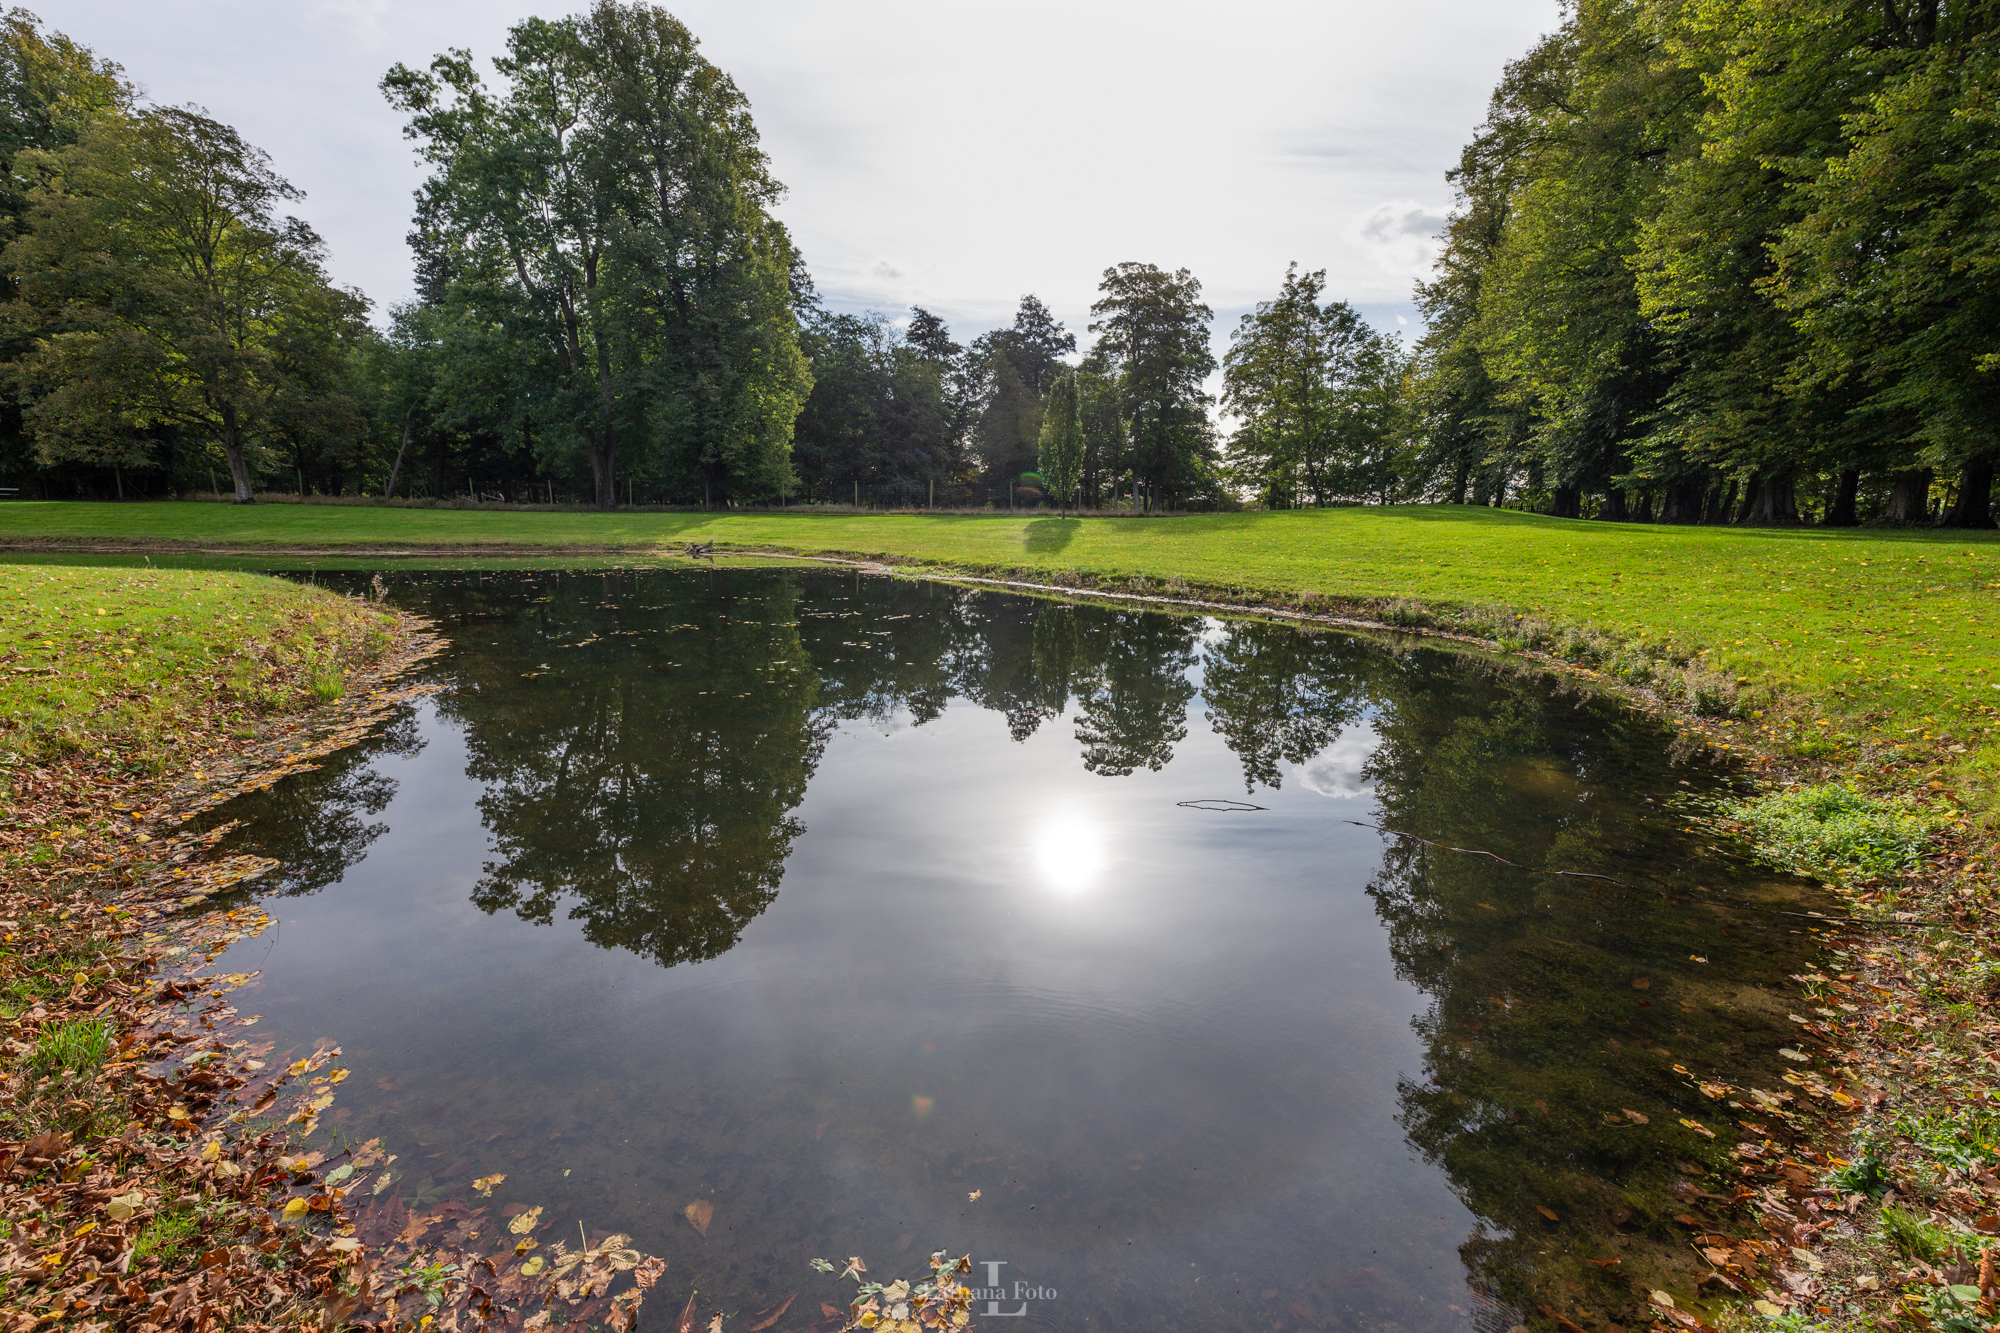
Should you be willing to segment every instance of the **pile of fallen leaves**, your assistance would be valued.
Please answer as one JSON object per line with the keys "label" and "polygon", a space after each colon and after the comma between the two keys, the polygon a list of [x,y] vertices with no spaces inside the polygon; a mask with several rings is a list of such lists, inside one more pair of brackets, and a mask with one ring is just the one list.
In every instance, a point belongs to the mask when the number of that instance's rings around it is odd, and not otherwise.
{"label": "pile of fallen leaves", "polygon": [[[537,1239],[539,1208],[500,1218],[458,1199],[412,1210],[374,1167],[394,1160],[376,1141],[329,1158],[303,1150],[344,1077],[335,1047],[277,1052],[227,1000],[251,975],[201,975],[221,950],[269,924],[257,907],[212,908],[211,895],[271,868],[261,857],[214,855],[227,826],[196,835],[181,828],[193,814],[279,779],[360,738],[420,690],[387,686],[437,651],[438,640],[407,617],[383,656],[350,677],[345,706],[275,719],[258,736],[210,747],[190,768],[155,781],[96,755],[13,771],[14,802],[0,831],[7,872],[0,884],[0,1014],[9,1015],[0,1045],[0,1330],[11,1333],[52,1325],[182,1331],[289,1326],[603,1326],[627,1331],[665,1267],[620,1236]],[[680,1324],[694,1327],[692,1301]]]}

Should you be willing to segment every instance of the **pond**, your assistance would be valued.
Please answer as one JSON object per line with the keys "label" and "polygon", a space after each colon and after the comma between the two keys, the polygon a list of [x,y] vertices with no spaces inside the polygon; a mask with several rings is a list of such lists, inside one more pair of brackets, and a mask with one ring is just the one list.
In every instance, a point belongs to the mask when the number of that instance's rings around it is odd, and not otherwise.
{"label": "pond", "polygon": [[[230,950],[216,970],[262,972],[236,999],[282,1051],[337,1040],[355,1071],[323,1126],[347,1141],[383,1136],[406,1204],[467,1195],[472,1177],[506,1173],[490,1204],[541,1203],[591,1236],[621,1230],[669,1261],[668,1291],[700,1290],[703,1309],[755,1310],[802,1293],[780,1329],[808,1327],[840,1290],[805,1261],[865,1255],[874,1274],[915,1272],[930,1249],[972,1253],[977,1283],[1006,1291],[978,1313],[1055,1329],[1505,1329],[1551,1303],[1595,1329],[1641,1319],[1650,1286],[1697,1298],[1686,1218],[1712,1220],[1727,1156],[1683,1122],[1728,1123],[1686,1076],[1766,1072],[1788,1036],[1784,989],[1815,948],[1798,885],[1753,871],[1689,825],[1687,805],[1727,780],[1662,724],[1564,680],[1418,641],[1056,601],[841,570],[384,571],[393,602],[436,618],[451,644],[429,673],[440,686],[368,743],[216,814],[246,821],[231,841],[284,863],[260,890],[278,925]],[[714,1210],[705,1235],[684,1214],[698,1200]]]}

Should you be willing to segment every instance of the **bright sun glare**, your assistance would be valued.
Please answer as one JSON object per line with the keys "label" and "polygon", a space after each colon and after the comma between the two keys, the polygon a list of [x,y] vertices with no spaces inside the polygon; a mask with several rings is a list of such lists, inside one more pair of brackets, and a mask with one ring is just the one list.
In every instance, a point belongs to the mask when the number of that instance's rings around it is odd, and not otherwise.
{"label": "bright sun glare", "polygon": [[1034,838],[1035,862],[1044,878],[1054,887],[1065,892],[1076,892],[1088,887],[1100,876],[1105,860],[1101,831],[1094,821],[1074,814],[1053,816],[1039,826]]}

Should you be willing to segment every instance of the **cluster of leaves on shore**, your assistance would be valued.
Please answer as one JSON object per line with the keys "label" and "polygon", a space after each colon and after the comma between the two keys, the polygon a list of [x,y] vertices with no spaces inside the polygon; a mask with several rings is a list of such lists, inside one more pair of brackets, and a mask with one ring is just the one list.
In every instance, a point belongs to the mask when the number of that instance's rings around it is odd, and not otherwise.
{"label": "cluster of leaves on shore", "polygon": [[[538,1255],[541,1210],[518,1208],[506,1219],[460,1201],[406,1207],[379,1141],[331,1155],[304,1150],[346,1074],[335,1047],[278,1051],[226,999],[249,975],[200,975],[221,950],[269,924],[255,907],[192,914],[218,892],[269,867],[257,857],[213,855],[220,828],[197,836],[175,830],[191,815],[350,744],[412,693],[378,688],[434,652],[438,642],[411,620],[302,589],[309,637],[298,657],[334,657],[352,706],[327,714],[223,704],[181,724],[205,737],[170,781],[157,778],[114,745],[42,754],[13,748],[11,803],[0,829],[0,1326],[8,1333],[49,1325],[176,1330],[294,1326],[604,1326],[628,1331],[665,1264],[632,1251],[623,1237],[555,1239]],[[269,640],[289,608],[264,606],[243,632]],[[181,703],[217,679],[213,670],[179,682]],[[341,630],[380,632],[379,644],[334,638]],[[133,720],[105,722],[107,740]]]}

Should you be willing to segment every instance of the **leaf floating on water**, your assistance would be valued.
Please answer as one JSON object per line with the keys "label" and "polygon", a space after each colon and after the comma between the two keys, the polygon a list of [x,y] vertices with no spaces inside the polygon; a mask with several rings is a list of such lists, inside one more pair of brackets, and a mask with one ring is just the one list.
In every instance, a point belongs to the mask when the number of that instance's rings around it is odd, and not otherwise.
{"label": "leaf floating on water", "polygon": [[372,1191],[373,1195],[378,1195],[385,1191],[393,1182],[394,1176],[389,1172],[385,1171],[378,1178]]}
{"label": "leaf floating on water", "polygon": [[304,1215],[309,1209],[309,1204],[307,1198],[292,1198],[285,1206],[282,1212],[283,1220],[288,1221],[296,1220]]}
{"label": "leaf floating on water", "polygon": [[701,1236],[706,1236],[714,1211],[713,1204],[704,1199],[698,1199],[685,1207],[684,1215]]}
{"label": "leaf floating on water", "polygon": [[536,1255],[522,1264],[520,1270],[523,1274],[532,1277],[537,1275],[545,1268],[546,1260],[544,1256]]}
{"label": "leaf floating on water", "polygon": [[707,1333],[723,1333],[723,1317],[721,1313],[717,1313],[712,1318],[708,1328]]}
{"label": "leaf floating on water", "polygon": [[1784,1058],[1797,1062],[1804,1063],[1810,1061],[1810,1056],[1795,1049],[1787,1047],[1779,1049],[1778,1054]]}
{"label": "leaf floating on water", "polygon": [[1693,1119],[1681,1118],[1679,1123],[1685,1127],[1710,1139],[1715,1138],[1715,1133]]}
{"label": "leaf floating on water", "polygon": [[528,1209],[514,1217],[508,1224],[509,1232],[516,1235],[525,1235],[538,1224],[543,1208],[539,1205]]}
{"label": "leaf floating on water", "polygon": [[698,1309],[695,1295],[691,1294],[689,1299],[680,1316],[676,1326],[676,1333],[699,1333]]}
{"label": "leaf floating on water", "polygon": [[1645,1125],[1650,1124],[1649,1117],[1629,1108],[1621,1108],[1625,1117],[1634,1124]]}
{"label": "leaf floating on water", "polygon": [[751,1317],[753,1321],[744,1326],[747,1333],[760,1333],[776,1324],[784,1315],[797,1298],[797,1293],[793,1293],[781,1304]]}
{"label": "leaf floating on water", "polygon": [[1536,1211],[1548,1220],[1552,1222],[1560,1222],[1560,1217],[1556,1212],[1546,1206],[1540,1205],[1536,1205]]}
{"label": "leaf floating on water", "polygon": [[972,1202],[976,1202],[982,1197],[983,1191],[976,1189],[968,1193],[968,1201]]}
{"label": "leaf floating on water", "polygon": [[504,1182],[506,1178],[505,1173],[496,1173],[477,1178],[472,1181],[472,1187],[483,1197],[490,1197],[494,1188]]}

